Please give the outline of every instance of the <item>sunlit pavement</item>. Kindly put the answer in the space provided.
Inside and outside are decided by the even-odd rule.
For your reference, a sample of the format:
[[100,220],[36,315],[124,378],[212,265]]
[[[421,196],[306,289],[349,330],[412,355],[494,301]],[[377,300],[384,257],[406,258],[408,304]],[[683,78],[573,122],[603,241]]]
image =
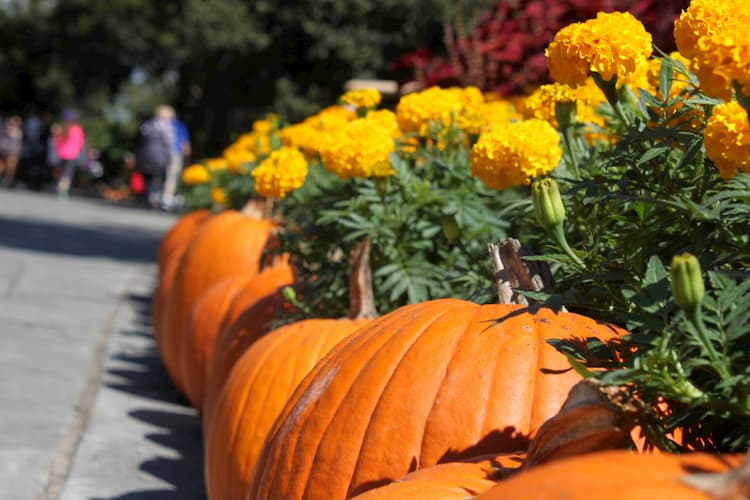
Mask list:
[[150,300],[155,274],[154,255],[160,238],[175,219],[174,215],[75,197],[63,201],[48,193],[0,189],[0,500],[58,499],[203,499],[202,452],[199,419],[169,383],[157,355],[151,334]]

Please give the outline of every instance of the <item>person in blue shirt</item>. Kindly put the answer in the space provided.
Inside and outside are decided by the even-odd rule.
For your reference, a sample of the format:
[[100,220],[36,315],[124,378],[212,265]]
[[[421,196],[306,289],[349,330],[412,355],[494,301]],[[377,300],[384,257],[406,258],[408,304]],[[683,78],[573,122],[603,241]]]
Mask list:
[[190,137],[187,127],[183,122],[179,120],[175,114],[173,119],[171,120],[173,131],[172,151],[169,165],[167,169],[161,202],[164,209],[169,210],[175,207],[176,202],[175,198],[178,180],[182,170],[191,153]]

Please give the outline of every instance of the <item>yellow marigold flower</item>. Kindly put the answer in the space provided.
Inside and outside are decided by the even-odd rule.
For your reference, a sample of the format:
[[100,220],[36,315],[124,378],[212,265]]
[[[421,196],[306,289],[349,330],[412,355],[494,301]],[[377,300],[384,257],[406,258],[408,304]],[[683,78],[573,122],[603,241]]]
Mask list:
[[629,13],[625,12],[604,13],[600,12],[596,18],[580,23],[571,24],[559,30],[545,52],[550,73],[555,81],[575,87],[582,85],[590,73],[596,72],[605,80],[610,80],[616,76],[620,79],[624,79],[637,70],[642,61],[652,53],[652,37],[638,20]]
[[227,206],[228,198],[226,192],[222,188],[218,187],[212,187],[210,194],[211,198],[214,204],[222,206]]
[[522,115],[517,112],[513,104],[509,100],[499,99],[497,100],[489,100],[484,103],[481,108],[485,123],[482,131],[490,131],[503,129],[513,122],[518,121],[522,119]]
[[371,123],[373,123],[382,128],[388,131],[391,136],[395,138],[401,136],[401,133],[396,116],[392,111],[385,109],[381,110],[374,110],[368,112],[365,118]]
[[453,120],[457,127],[471,133],[478,133],[484,124],[483,117],[480,108],[484,101],[484,97],[479,89],[473,87],[444,89],[437,87],[431,87],[420,92],[416,92],[402,97],[396,108],[396,114],[400,128],[404,132],[415,132],[424,137],[428,136],[431,124],[449,125]]
[[386,126],[382,126],[379,121],[380,117],[370,118],[369,114],[366,118],[358,119],[351,122],[345,127],[330,135],[320,149],[321,160],[326,169],[335,173],[342,179],[353,177],[362,178],[390,176],[395,173],[391,166],[389,155],[395,150],[393,130]]
[[205,164],[210,170],[215,171],[220,170],[224,170],[228,168],[228,162],[225,158],[221,157],[219,158],[209,158],[204,161]]
[[555,127],[559,127],[555,114],[555,108],[557,103],[577,103],[578,99],[576,90],[567,85],[558,83],[553,83],[541,86],[526,98],[522,111],[524,119],[529,119],[533,118],[543,120],[548,122]]
[[350,105],[356,108],[363,108],[365,109],[374,108],[379,105],[382,99],[381,93],[376,89],[372,88],[370,89],[360,89],[349,91],[342,95],[340,100],[344,104]]
[[252,173],[255,183],[255,191],[260,195],[265,197],[282,198],[287,194],[303,185],[308,171],[307,161],[302,153],[295,148],[283,147],[273,152],[254,169]]
[[704,132],[704,142],[707,156],[716,164],[722,178],[727,180],[737,175],[740,168],[746,173],[750,173],[750,124],[747,113],[743,107],[736,101],[731,101],[715,107],[712,115],[708,120]]
[[514,186],[530,184],[531,180],[547,173],[557,166],[562,156],[562,151],[558,134],[548,122],[536,118],[510,124],[504,131],[484,133],[472,148],[470,154],[470,166],[472,175],[478,177],[490,188],[499,190]]
[[205,166],[201,164],[195,164],[188,167],[183,171],[182,176],[183,183],[187,185],[191,185],[204,184],[209,182],[211,178],[211,175]]
[[740,26],[734,25],[724,33],[703,37],[698,41],[696,53],[692,66],[699,80],[701,90],[708,95],[726,100],[731,100],[733,93],[733,83],[739,83],[743,94],[750,95],[750,41],[746,34],[747,24]]
[[253,163],[257,160],[257,157],[253,151],[249,148],[247,144],[240,140],[238,140],[224,150],[223,157],[227,162],[228,169],[233,173],[238,173],[242,168],[244,164]]
[[303,122],[291,125],[286,127],[281,130],[281,136],[284,144],[291,147],[295,147],[312,156],[319,153],[320,145],[330,133],[344,126],[349,122],[356,118],[355,112],[343,106],[330,106],[322,110],[317,114],[307,118]]
[[712,36],[723,31],[728,24],[732,22],[733,17],[739,15],[745,7],[745,0],[692,0],[687,10],[682,12],[674,24],[673,34],[679,51],[685,58],[692,59],[697,55],[696,50],[700,39],[707,36]]

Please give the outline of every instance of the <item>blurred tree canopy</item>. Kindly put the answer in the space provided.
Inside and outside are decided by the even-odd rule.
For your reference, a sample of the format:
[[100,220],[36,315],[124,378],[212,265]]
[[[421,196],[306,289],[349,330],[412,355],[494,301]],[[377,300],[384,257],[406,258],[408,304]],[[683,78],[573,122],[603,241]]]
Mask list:
[[420,46],[442,44],[442,24],[455,6],[452,0],[289,0],[282,2],[267,0],[108,0],[0,0],[0,113],[24,112],[32,108],[56,113],[69,105],[79,108],[92,145],[116,154],[131,148],[137,125],[160,102],[171,102],[191,129],[196,157],[219,153],[237,133],[247,130],[252,120],[271,110],[292,121],[335,101],[347,79],[365,77],[394,77],[386,67],[398,55]]

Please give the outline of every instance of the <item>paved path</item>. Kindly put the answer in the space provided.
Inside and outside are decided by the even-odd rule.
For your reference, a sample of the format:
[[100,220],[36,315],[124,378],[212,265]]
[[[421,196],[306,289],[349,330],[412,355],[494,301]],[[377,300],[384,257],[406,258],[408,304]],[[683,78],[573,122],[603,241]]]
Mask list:
[[170,385],[155,351],[151,333],[149,310],[155,272],[154,255],[161,235],[175,221],[173,216],[140,209],[75,198],[62,202],[50,194],[0,190],[0,500],[176,499],[188,500],[205,498],[202,477],[202,455],[199,419]]

